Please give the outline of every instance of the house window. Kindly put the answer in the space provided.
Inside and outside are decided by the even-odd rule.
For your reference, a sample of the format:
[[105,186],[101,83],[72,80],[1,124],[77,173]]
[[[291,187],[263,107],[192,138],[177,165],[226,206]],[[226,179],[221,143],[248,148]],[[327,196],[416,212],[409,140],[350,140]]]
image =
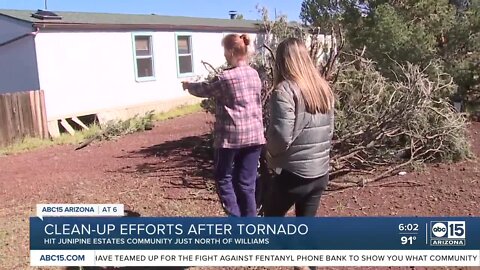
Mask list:
[[193,62],[192,43],[192,39],[191,35],[176,35],[177,53],[177,57],[178,75],[189,75],[193,74]]
[[154,79],[154,66],[152,44],[152,35],[145,35],[135,34],[134,37],[134,45],[135,67],[136,77],[137,81],[150,80]]

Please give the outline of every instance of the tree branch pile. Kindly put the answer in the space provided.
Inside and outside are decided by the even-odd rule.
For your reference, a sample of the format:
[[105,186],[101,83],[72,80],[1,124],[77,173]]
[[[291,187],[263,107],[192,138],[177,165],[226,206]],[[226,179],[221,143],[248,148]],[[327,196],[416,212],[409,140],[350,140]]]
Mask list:
[[466,132],[467,119],[456,112],[445,95],[455,89],[451,77],[438,71],[436,82],[430,81],[427,75],[415,65],[400,66],[401,72],[394,81],[386,79],[376,70],[373,62],[359,58],[358,63],[345,67],[340,73],[334,88],[337,97],[335,135],[332,152],[332,178],[349,173],[361,174],[360,180],[353,183],[331,184],[333,189],[369,183],[379,180],[411,165],[430,162],[443,162],[460,160],[470,156],[470,149]]
[[[467,121],[465,117],[454,110],[447,97],[456,88],[450,76],[437,71],[437,80],[431,81],[426,73],[418,67],[410,64],[405,67],[399,66],[400,72],[394,81],[384,77],[376,70],[373,62],[356,56],[355,59],[340,67],[333,87],[336,95],[335,122],[335,133],[331,155],[331,178],[330,191],[365,185],[377,181],[418,164],[430,162],[443,162],[461,160],[470,156],[470,149],[466,132]],[[265,84],[262,93],[264,104],[263,112],[265,128],[268,128],[269,118],[268,100],[272,90],[272,66],[255,62],[254,66]],[[263,180],[270,177],[264,156],[259,171]],[[209,99],[207,109],[214,113],[214,103]],[[347,177],[338,177],[348,175],[354,178],[346,181]]]
[[[410,64],[404,66],[396,64],[394,79],[384,77],[372,61],[363,58],[366,48],[357,53],[349,54],[342,52],[345,43],[340,30],[331,29],[328,36],[322,36],[320,29],[308,29],[290,25],[282,18],[272,21],[268,21],[268,14],[263,10],[265,35],[252,64],[258,72],[263,83],[262,95],[265,131],[268,127],[269,119],[269,98],[273,89],[274,53],[279,42],[288,36],[304,39],[319,70],[330,82],[336,95],[335,122],[335,132],[331,155],[331,180],[328,190],[337,190],[369,184],[397,173],[401,170],[407,170],[413,166],[430,162],[446,162],[464,159],[470,156],[470,148],[466,134],[467,118],[455,111],[447,97],[456,90],[450,75],[441,72],[440,68],[433,62],[426,70]],[[259,174],[262,182],[268,183],[272,175],[267,166],[264,152],[260,161]],[[214,113],[214,102],[210,100],[205,103],[207,111]]]

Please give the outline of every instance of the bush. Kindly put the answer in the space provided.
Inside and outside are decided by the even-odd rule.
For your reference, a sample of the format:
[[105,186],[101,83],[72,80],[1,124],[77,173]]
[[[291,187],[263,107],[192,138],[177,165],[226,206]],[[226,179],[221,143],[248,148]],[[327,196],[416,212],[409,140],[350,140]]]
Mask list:
[[149,111],[142,116],[136,115],[129,119],[123,121],[123,120],[108,121],[102,129],[103,133],[101,135],[102,139],[110,139],[118,137],[124,135],[134,133],[140,131],[151,130],[154,125],[153,121],[155,115],[153,111]]

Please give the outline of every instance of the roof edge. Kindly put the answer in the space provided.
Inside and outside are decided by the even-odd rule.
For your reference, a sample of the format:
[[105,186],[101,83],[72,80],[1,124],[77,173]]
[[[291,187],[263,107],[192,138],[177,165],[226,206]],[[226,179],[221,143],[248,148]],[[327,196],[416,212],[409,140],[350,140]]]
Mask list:
[[6,18],[11,19],[16,21],[21,22],[28,24],[32,24],[33,22],[34,21],[26,20],[22,19],[17,17],[8,15],[9,14],[0,13],[0,17],[2,17],[2,16]]
[[64,30],[138,30],[175,31],[183,30],[190,31],[207,31],[211,32],[220,31],[233,31],[253,33],[261,33],[263,31],[260,25],[250,27],[234,26],[230,27],[216,26],[190,25],[181,25],[183,26],[167,24],[90,24],[68,23],[39,22],[38,22],[34,22],[33,26],[41,29]]

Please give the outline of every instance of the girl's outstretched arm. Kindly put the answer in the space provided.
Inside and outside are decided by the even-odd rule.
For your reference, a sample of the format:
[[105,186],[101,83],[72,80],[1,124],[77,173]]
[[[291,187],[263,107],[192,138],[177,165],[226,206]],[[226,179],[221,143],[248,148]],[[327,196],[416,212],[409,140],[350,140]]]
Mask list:
[[198,97],[204,98],[215,97],[219,97],[222,93],[226,87],[225,82],[220,76],[215,77],[212,81],[200,82],[198,83],[182,82],[184,90],[188,90],[191,95]]

